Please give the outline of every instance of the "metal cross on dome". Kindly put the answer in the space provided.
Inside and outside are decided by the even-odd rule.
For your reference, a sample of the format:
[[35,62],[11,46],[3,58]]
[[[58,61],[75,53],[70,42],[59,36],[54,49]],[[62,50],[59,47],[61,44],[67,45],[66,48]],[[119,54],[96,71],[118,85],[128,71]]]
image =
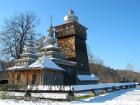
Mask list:
[[51,25],[49,27],[48,31],[49,35],[53,37],[54,29],[53,31],[52,20],[52,15],[50,19],[51,21]]

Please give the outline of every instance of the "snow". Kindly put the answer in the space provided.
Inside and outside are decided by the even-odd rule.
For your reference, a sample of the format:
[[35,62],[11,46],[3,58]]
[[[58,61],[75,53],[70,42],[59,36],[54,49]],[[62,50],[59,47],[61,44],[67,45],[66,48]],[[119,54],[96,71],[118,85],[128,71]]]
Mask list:
[[55,61],[59,60],[57,61],[61,60],[62,63],[62,61],[66,63],[66,62],[73,65],[76,65],[76,62],[66,60],[62,59],[64,60],[55,58],[49,58],[52,60],[57,60]]
[[32,93],[32,95],[31,93],[32,97],[39,97],[44,98],[57,99],[66,99],[67,95],[66,93]]
[[18,101],[13,99],[1,100],[0,101],[0,105],[10,105],[8,104],[15,105],[140,105],[140,87],[136,87],[138,88],[125,89],[117,91],[102,95],[96,97],[92,97],[87,99],[83,99],[75,101],[56,101],[46,100],[30,101],[26,101],[22,100]]
[[58,86],[56,85],[49,85],[51,86],[47,85],[40,85],[36,86],[28,85],[27,89],[30,90],[30,89],[33,90],[47,90],[60,91],[60,90],[64,91],[68,91],[72,90],[72,86],[65,86],[61,85],[63,86],[59,85]]
[[43,46],[45,47],[41,48],[42,50],[45,49],[52,49],[59,50],[59,48],[57,46],[53,45],[46,45],[48,46]]
[[78,101],[74,102],[77,103],[77,105],[81,103],[83,105],[93,105],[91,104],[98,105],[140,105],[140,88],[131,88],[133,89],[121,90],[110,93],[99,96],[92,98],[94,97],[86,99],[85,99]]
[[93,74],[89,75],[77,75],[77,78],[81,81],[94,80],[98,80],[98,78]]
[[16,70],[17,69],[18,70],[27,68],[27,66],[14,66],[7,69],[8,70]]
[[[27,66],[14,66],[7,69],[7,70],[21,70],[21,69],[25,69],[28,68],[29,69],[29,68],[50,68],[50,69],[60,70],[63,71],[64,69],[62,69],[61,67],[57,66],[52,60],[47,57],[47,56],[40,57],[41,57],[29,66],[27,67]],[[29,58],[29,59],[31,59]],[[28,68],[28,67],[30,67]]]
[[[40,98],[45,98],[58,99],[66,99],[67,95],[66,93],[31,93],[32,98],[33,97]],[[9,92],[9,95],[12,96],[25,96],[25,93],[21,92]]]
[[27,53],[20,54],[20,56],[24,56],[31,55],[37,55],[33,53],[25,52]]
[[63,71],[65,69],[63,69],[57,65],[50,59],[46,56],[44,54],[44,56],[39,58],[39,59],[29,66],[29,67],[34,68],[38,67],[37,68],[39,67],[42,68],[48,68],[52,69],[61,70]]
[[50,49],[53,48],[58,49],[58,47],[54,45],[46,45],[48,46],[42,48]]

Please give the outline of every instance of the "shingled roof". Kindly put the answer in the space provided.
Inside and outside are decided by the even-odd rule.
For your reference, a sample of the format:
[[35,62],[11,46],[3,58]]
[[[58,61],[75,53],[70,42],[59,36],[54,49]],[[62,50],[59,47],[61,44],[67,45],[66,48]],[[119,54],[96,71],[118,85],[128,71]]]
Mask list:
[[57,65],[50,59],[46,56],[44,55],[45,56],[41,57],[36,61],[29,66],[31,68],[46,68],[58,70],[64,71],[64,69],[63,69]]

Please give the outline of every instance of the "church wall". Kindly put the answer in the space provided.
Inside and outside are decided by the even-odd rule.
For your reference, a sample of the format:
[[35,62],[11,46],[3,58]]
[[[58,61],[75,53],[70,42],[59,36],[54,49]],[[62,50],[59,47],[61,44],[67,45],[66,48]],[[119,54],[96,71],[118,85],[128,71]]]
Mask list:
[[60,64],[56,64],[59,65],[61,67],[66,70],[64,77],[64,84],[67,85],[72,85],[76,84],[76,80],[75,82],[76,78],[75,74],[76,70],[75,72],[76,68],[76,66],[71,66]]
[[31,70],[27,71],[29,70],[25,70],[23,71],[9,71],[8,74],[8,84],[11,85],[63,85],[64,83],[64,74],[63,72],[48,70]]
[[64,83],[64,72],[60,71],[59,73],[59,71],[45,70],[44,69],[43,80],[43,85],[63,85]]
[[80,74],[90,74],[89,66],[87,53],[87,49],[85,40],[81,39],[76,37],[75,41],[76,40],[75,44],[76,46],[76,52],[77,66],[77,73]]
[[[28,71],[26,70],[24,71],[9,71],[8,74],[8,84],[11,85],[30,85],[28,84],[33,85],[38,85],[42,84],[41,79],[42,76],[40,75],[42,75],[40,70],[34,70],[30,71],[32,70]],[[33,75],[36,75],[35,81],[33,84]]]

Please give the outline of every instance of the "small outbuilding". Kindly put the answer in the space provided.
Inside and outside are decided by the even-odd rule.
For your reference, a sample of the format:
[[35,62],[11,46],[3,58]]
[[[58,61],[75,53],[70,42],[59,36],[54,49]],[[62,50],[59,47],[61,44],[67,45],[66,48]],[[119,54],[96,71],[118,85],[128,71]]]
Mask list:
[[77,75],[77,84],[83,85],[90,84],[94,84],[99,83],[99,79],[93,74],[87,75],[78,74],[80,75]]

